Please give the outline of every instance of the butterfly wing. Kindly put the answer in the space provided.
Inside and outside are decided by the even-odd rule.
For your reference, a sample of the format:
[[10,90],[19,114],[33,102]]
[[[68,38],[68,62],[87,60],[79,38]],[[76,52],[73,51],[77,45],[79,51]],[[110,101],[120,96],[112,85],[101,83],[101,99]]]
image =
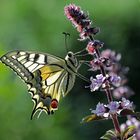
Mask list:
[[27,84],[29,93],[31,93],[32,99],[34,102],[34,108],[31,117],[31,119],[38,110],[45,111],[49,114],[51,114],[56,110],[58,109],[58,103],[61,96],[61,95],[65,95],[70,91],[74,84],[75,80],[75,74],[73,73],[69,73],[65,68],[65,61],[62,59],[58,57],[48,54],[38,53],[19,51],[15,51],[8,53],[2,57],[1,56],[1,61],[15,71]]
[[43,110],[49,114],[53,114],[56,109],[57,111],[58,107],[58,103],[63,91],[62,87],[63,83],[63,77],[65,76],[66,72],[66,71],[58,66],[51,65],[47,65],[38,70],[34,73],[36,78],[30,83],[28,83],[29,87],[28,89],[29,91],[32,95],[32,99],[34,102],[34,108],[31,117],[32,118],[37,111],[42,110]]
[[64,65],[64,60],[60,58],[49,54],[37,53],[21,51],[12,51],[14,52],[10,52],[5,55],[1,57],[1,61],[12,69],[26,82],[27,82],[33,79],[33,72],[34,72],[39,69],[45,65],[51,64],[55,64],[60,63],[60,65]]

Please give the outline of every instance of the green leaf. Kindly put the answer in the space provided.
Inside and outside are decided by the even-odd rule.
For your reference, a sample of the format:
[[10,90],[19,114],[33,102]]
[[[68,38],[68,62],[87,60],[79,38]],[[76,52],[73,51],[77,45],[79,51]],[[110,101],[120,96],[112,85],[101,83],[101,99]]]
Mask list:
[[128,140],[133,140],[134,136],[132,136],[127,139]]
[[106,119],[104,118],[106,117],[98,116],[95,114],[91,114],[93,115],[89,115],[83,118],[81,122],[82,123],[86,123],[94,121]]
[[134,134],[134,132],[136,128],[135,126],[130,126],[123,131],[125,132],[122,132],[122,137],[123,139],[127,139],[130,138],[130,140],[131,140],[131,138]]
[[117,140],[117,136],[118,137],[114,131],[112,130],[110,130],[106,132],[105,135],[100,138],[100,139],[107,140],[115,140],[116,139]]
[[123,109],[120,113],[121,116],[134,115],[135,115],[135,112],[133,110],[129,109]]

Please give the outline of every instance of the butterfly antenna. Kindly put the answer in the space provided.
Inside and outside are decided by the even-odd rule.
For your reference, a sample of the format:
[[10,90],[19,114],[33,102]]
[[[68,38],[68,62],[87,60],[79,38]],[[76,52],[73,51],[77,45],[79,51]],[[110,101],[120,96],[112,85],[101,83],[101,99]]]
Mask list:
[[67,37],[71,35],[70,34],[65,32],[61,33],[65,35],[65,46],[67,53],[69,51],[67,43]]
[[85,81],[90,84],[91,82],[89,79],[79,73],[76,73],[77,76],[81,79]]

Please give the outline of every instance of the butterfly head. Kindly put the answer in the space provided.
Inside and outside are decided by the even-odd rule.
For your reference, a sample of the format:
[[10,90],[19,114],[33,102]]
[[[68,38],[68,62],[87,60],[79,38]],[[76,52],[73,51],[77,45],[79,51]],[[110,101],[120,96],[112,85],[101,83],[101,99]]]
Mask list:
[[78,66],[78,61],[74,53],[70,51],[69,51],[66,56],[65,59],[67,62],[68,63],[73,66],[76,67]]

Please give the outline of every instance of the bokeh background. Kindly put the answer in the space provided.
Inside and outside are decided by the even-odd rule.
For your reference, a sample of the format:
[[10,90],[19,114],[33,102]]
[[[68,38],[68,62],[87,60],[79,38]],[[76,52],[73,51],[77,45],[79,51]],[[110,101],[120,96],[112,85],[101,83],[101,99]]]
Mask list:
[[[101,33],[95,37],[105,43],[104,49],[109,48],[121,53],[122,55],[122,64],[131,68],[128,74],[129,81],[129,85],[136,93],[131,99],[136,105],[136,109],[140,111],[140,84],[140,9],[140,0],[116,0],[118,1],[109,0],[57,0],[0,0],[0,56],[11,50],[27,50],[39,52],[47,52],[58,56],[65,57],[66,53],[64,42],[64,35],[61,35],[63,31],[71,33],[70,39],[68,41],[69,49],[75,52],[82,49],[86,44],[86,42],[78,42],[78,34],[64,15],[64,6],[70,3],[74,3],[81,6],[83,10],[88,11],[91,19],[93,20],[93,25],[101,28]],[[0,140],[67,140],[98,140],[105,132],[107,130],[113,127],[111,120],[84,124],[80,124],[81,119],[86,115],[90,114],[89,108],[94,108],[98,102],[106,102],[104,94],[98,92],[94,93],[90,93],[89,89],[84,88],[87,83],[83,82],[81,79],[77,78],[75,86],[68,96],[61,100],[58,111],[52,116],[47,116],[44,112],[39,119],[30,120],[30,116],[33,104],[30,96],[27,91],[26,85],[7,67],[0,63]],[[91,73],[87,72],[87,68],[85,66],[79,71],[87,77],[90,77]]]

